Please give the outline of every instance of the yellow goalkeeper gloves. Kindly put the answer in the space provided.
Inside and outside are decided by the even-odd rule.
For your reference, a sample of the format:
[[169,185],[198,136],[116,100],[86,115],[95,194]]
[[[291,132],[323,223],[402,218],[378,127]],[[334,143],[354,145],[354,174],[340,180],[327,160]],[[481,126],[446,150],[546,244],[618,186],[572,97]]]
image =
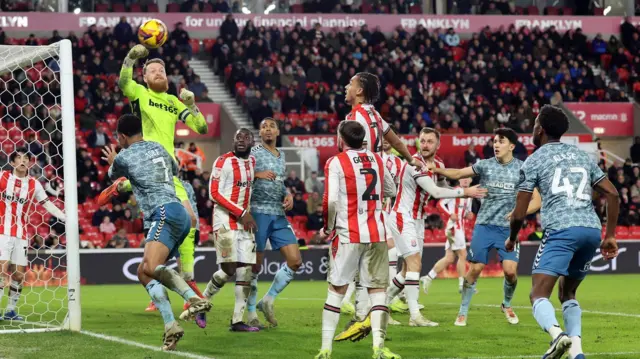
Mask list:
[[148,56],[149,52],[147,48],[146,49],[143,45],[137,44],[139,45],[136,45],[131,49],[127,55],[127,59],[128,58],[132,60],[136,60]]
[[194,93],[184,88],[180,92],[179,96],[180,100],[187,106],[190,107],[194,105],[195,103],[195,98]]

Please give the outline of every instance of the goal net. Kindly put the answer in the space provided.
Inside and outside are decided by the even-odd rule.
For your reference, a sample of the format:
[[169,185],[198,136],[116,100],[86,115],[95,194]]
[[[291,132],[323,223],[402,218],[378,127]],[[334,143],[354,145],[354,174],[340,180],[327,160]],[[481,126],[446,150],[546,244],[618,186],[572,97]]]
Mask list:
[[[0,311],[0,333],[49,331],[65,329],[80,331],[80,277],[76,175],[76,162],[73,77],[71,44],[68,39],[48,46],[0,46],[0,184],[0,263],[2,267]],[[66,222],[58,221],[51,204],[66,214]]]

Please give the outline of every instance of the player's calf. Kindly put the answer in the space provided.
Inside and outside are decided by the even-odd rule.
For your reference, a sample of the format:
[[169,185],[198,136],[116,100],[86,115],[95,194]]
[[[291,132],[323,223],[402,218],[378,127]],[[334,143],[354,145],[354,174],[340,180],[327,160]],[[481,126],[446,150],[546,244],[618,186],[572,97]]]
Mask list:
[[13,272],[11,276],[11,281],[9,289],[9,299],[4,316],[4,320],[12,320],[21,321],[25,319],[17,314],[16,310],[17,304],[20,298],[22,291],[23,287],[24,273],[25,268],[22,266],[18,266],[12,265]]

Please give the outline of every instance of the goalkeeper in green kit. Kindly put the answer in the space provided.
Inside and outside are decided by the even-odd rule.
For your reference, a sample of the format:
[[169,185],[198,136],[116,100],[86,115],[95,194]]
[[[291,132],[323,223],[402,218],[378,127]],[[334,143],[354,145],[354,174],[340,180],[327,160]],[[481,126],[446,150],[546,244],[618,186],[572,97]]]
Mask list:
[[[160,59],[151,59],[146,62],[143,68],[143,77],[147,87],[140,85],[133,80],[133,69],[138,59],[148,56],[148,50],[142,45],[136,45],[129,52],[123,62],[118,85],[129,100],[134,114],[142,119],[143,136],[145,140],[159,143],[176,161],[174,145],[175,128],[178,121],[182,122],[199,134],[207,134],[208,126],[204,117],[195,104],[194,93],[183,88],[179,95],[180,100],[174,96],[167,93],[168,83],[164,62]],[[191,230],[179,248],[180,262],[180,272],[187,283],[201,298],[202,296],[194,280],[194,259],[196,226],[197,220],[184,187],[178,177],[173,178],[177,195],[191,217]],[[131,183],[125,178],[120,178],[101,193],[98,199],[98,204],[102,205],[110,202],[112,198],[123,192],[131,192]],[[155,310],[151,303],[147,311]],[[149,230],[145,227],[145,234]]]

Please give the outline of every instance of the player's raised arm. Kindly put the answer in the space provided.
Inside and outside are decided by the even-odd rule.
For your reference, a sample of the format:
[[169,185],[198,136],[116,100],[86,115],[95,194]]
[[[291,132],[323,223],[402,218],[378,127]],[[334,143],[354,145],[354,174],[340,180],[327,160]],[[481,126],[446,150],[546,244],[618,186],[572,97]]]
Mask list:
[[417,159],[413,157],[406,146],[393,130],[392,131],[387,128],[387,130],[384,134],[384,139],[389,142],[390,145],[410,164],[419,168],[422,168],[424,165]]
[[129,52],[125,58],[120,72],[120,76],[118,82],[118,87],[122,90],[124,95],[129,98],[134,97],[138,86],[140,86],[133,79],[133,69],[138,59],[148,56],[148,50],[142,45],[138,44],[133,47]]
[[476,176],[478,174],[474,171],[473,167],[469,166],[461,169],[454,169],[438,168],[434,167],[429,169],[437,174],[453,180],[458,180],[464,178],[468,178]]
[[210,198],[237,218],[241,218],[245,214],[246,210],[234,203],[228,200],[220,191],[221,187],[220,184],[226,182],[228,175],[228,169],[225,168],[226,159],[221,156],[215,161],[210,180]]
[[430,173],[421,171],[414,174],[413,176],[419,186],[435,198],[450,198],[463,197],[482,198],[487,194],[487,190],[477,186],[466,188],[458,188],[452,189],[448,188],[438,187],[431,177]]
[[180,99],[182,102],[177,104],[179,117],[179,120],[184,123],[190,128],[201,135],[207,134],[208,130],[208,126],[204,117],[195,103],[195,97],[192,91],[183,88],[180,93]]
[[49,201],[48,197],[45,191],[39,181],[35,181],[35,192],[34,194],[37,202],[43,205],[44,208],[52,215],[64,222],[66,219],[65,213],[54,205],[51,201]]

